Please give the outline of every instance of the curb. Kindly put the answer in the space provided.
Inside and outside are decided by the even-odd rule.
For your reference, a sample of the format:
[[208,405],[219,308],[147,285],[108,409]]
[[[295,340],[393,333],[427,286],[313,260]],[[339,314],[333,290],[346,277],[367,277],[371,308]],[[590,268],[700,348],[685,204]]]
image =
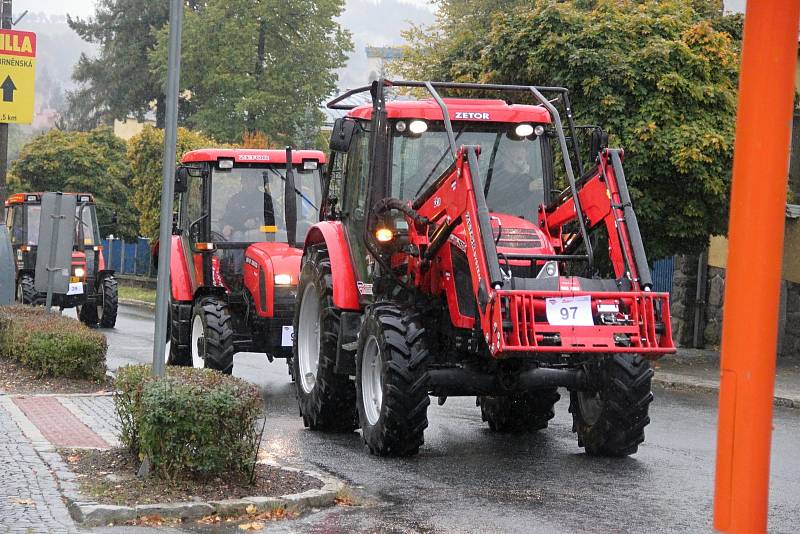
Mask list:
[[[706,393],[715,394],[719,394],[719,382],[707,380],[676,374],[657,371],[652,379],[652,383],[668,389],[687,391],[696,391]],[[800,397],[788,396],[782,394],[773,396],[773,404],[777,406],[800,409]]]
[[191,519],[216,514],[223,516],[244,515],[249,506],[255,506],[258,513],[283,508],[301,512],[335,505],[337,494],[345,487],[344,483],[330,476],[318,472],[282,466],[276,463],[263,461],[257,462],[289,471],[299,472],[322,481],[323,487],[299,493],[289,494],[276,497],[252,496],[239,499],[228,499],[217,501],[201,501],[125,506],[102,504],[92,501],[79,493],[78,487],[74,480],[76,476],[66,467],[58,452],[39,454],[51,468],[57,479],[71,516],[75,522],[85,526],[99,526],[137,519],[144,516],[159,515],[164,518]]
[[151,311],[155,309],[155,304],[148,302],[134,299],[120,298],[117,301],[121,304]]

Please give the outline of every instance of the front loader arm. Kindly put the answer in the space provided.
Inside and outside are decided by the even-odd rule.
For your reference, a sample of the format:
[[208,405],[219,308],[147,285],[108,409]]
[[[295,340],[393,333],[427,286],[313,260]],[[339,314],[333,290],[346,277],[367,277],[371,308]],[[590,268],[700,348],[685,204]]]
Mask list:
[[[597,170],[578,185],[578,196],[588,232],[603,224],[607,230],[609,254],[616,278],[628,277],[636,289],[652,286],[649,269],[639,231],[638,222],[632,207],[628,190],[621,164],[623,153],[617,149],[604,149],[598,160]],[[563,238],[566,233],[563,228],[568,224],[577,220],[577,211],[572,197],[561,197],[556,205],[539,210],[539,225],[556,243],[556,249],[562,253],[567,246],[574,245],[574,240],[566,243]]]

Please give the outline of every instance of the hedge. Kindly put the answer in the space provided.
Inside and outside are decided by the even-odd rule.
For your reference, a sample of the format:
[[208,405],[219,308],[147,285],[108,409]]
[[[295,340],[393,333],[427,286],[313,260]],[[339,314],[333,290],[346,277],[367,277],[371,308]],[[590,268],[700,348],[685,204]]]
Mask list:
[[156,472],[170,480],[185,477],[204,479],[225,474],[243,476],[250,474],[255,463],[260,436],[257,422],[262,412],[262,399],[256,386],[212,370],[177,367],[169,367],[165,377],[152,377],[148,366],[136,365],[121,368],[117,372],[115,406],[121,423],[120,436],[122,443],[141,458],[147,458]]
[[107,343],[104,335],[88,328],[76,320],[56,313],[48,312],[43,308],[16,305],[0,307],[0,357],[12,359],[31,369],[40,377],[62,377],[95,380],[101,380],[105,377]]

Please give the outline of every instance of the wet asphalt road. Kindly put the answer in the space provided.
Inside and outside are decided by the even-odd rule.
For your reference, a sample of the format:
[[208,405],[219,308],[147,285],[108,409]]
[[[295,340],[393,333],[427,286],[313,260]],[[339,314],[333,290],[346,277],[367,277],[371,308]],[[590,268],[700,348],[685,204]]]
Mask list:
[[[235,359],[234,374],[258,384],[265,396],[268,418],[264,454],[287,463],[329,472],[347,481],[364,501],[363,507],[326,509],[296,520],[269,524],[268,532],[598,532],[710,532],[711,527],[716,428],[716,397],[702,394],[656,390],[646,441],[635,456],[625,459],[590,459],[579,449],[572,431],[566,391],[557,406],[557,414],[547,430],[532,435],[504,435],[491,433],[482,422],[473,398],[451,398],[441,407],[432,402],[425,444],[418,456],[407,460],[370,457],[363,447],[358,433],[329,436],[304,430],[284,361],[269,364],[264,356],[240,353]],[[776,407],[773,436],[769,531],[787,533],[800,531],[800,411]],[[109,344],[108,367],[151,360],[152,313],[122,306],[116,329],[106,332]],[[240,532],[235,523],[213,531]],[[210,528],[185,525],[184,529],[207,532]]]

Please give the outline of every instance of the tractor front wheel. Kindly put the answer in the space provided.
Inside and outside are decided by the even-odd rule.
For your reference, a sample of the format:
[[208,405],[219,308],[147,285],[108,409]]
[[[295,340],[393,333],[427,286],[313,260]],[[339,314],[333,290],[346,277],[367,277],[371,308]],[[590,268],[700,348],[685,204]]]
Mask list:
[[210,368],[220,371],[225,374],[231,374],[233,367],[234,346],[230,315],[226,304],[216,297],[210,296],[201,299],[195,306],[193,313],[190,346],[192,365],[197,368]]
[[428,424],[427,409],[430,403],[427,389],[429,378],[427,371],[428,355],[424,328],[419,314],[411,309],[404,309],[392,303],[379,302],[369,307],[359,337],[356,367],[357,404],[363,439],[372,454],[384,456],[410,456],[416,454],[424,441],[424,431]]
[[44,296],[36,291],[33,276],[26,274],[24,274],[19,277],[19,281],[17,287],[17,301],[23,304],[38,306],[46,304]]
[[570,395],[570,411],[573,416],[573,431],[578,433],[578,443],[589,455],[622,457],[634,454],[644,439],[644,429],[650,421],[648,413],[649,405],[652,401],[651,382],[653,371],[647,361],[638,356],[615,354],[590,367],[588,371],[592,376],[591,381],[597,385],[594,391],[572,391]]
[[349,432],[356,429],[355,388],[348,376],[336,374],[335,368],[339,328],[339,311],[333,303],[333,291],[330,261],[326,249],[321,247],[313,247],[302,267],[298,291],[299,304],[295,307],[293,353],[291,360],[292,374],[295,384],[300,411],[305,426],[313,430],[336,432]]
[[96,315],[100,328],[112,328],[115,326],[118,310],[118,288],[116,278],[111,275],[107,275],[102,280],[98,288]]
[[549,420],[554,417],[554,405],[561,398],[556,388],[549,388],[522,394],[496,397],[488,396],[480,396],[478,400],[483,421],[487,422],[492,431],[501,432],[531,432],[546,428]]

